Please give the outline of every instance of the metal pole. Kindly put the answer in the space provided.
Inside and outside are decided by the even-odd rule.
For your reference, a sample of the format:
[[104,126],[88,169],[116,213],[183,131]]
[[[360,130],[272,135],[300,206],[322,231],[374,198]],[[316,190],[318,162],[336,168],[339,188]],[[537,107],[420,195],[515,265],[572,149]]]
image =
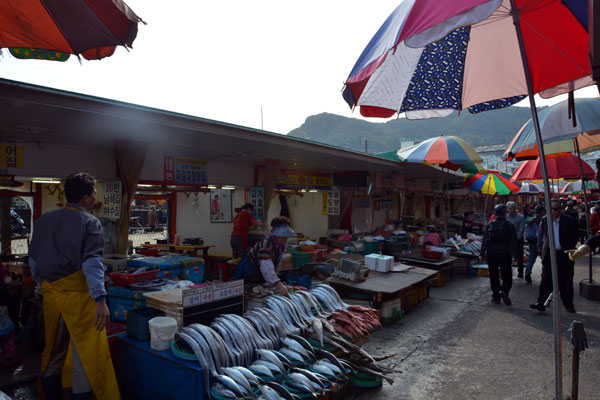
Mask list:
[[[556,252],[556,247],[554,237],[554,228],[552,219],[551,202],[547,169],[540,126],[534,98],[534,92],[525,49],[520,23],[520,10],[517,8],[515,0],[511,0],[511,10],[519,44],[522,61],[527,85],[531,111],[535,129],[544,184],[547,226],[547,230],[553,285],[553,324],[554,338],[555,360],[555,399],[559,400],[563,398],[562,381],[562,352],[561,331],[560,298],[558,288],[558,280]],[[545,255],[541,254],[542,260]]]
[[[574,139],[576,145],[576,149],[578,158],[581,177],[583,192],[585,206],[584,209],[585,211],[587,236],[588,240],[591,236],[590,227],[589,214],[587,211],[587,207],[588,203],[587,198],[587,190],[585,184],[586,183],[584,175],[582,163],[579,146],[577,138]],[[589,254],[589,282],[591,283],[593,282],[592,269],[592,251]]]

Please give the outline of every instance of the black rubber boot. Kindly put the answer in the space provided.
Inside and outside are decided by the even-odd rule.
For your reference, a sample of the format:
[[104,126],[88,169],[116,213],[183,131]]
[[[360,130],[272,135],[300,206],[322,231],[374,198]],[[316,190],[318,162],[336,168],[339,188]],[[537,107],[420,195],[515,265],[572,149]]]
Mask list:
[[58,374],[47,377],[42,378],[42,386],[46,400],[63,400],[63,392],[61,375]]
[[74,394],[76,393],[71,392],[71,396],[70,399],[73,400],[93,400],[92,391],[89,391],[89,392]]
[[526,274],[525,277],[526,282],[530,284],[532,283],[531,274]]

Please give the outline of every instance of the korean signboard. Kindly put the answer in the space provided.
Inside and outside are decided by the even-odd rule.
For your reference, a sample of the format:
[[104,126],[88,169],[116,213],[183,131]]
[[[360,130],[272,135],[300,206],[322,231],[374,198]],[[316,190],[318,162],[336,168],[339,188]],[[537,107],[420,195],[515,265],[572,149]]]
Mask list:
[[122,181],[112,181],[110,182],[103,182],[103,194],[102,217],[110,219],[119,219],[121,215],[122,186]]
[[243,296],[244,290],[244,279],[220,283],[222,284],[209,285],[202,287],[184,290],[182,293],[182,304],[184,308],[201,304],[204,304],[237,296]]
[[20,169],[24,168],[24,147],[19,145],[9,144],[0,144],[0,170],[7,170],[1,173],[8,173],[7,169],[14,168]]
[[340,191],[328,191],[323,193],[323,215],[340,215]]
[[173,183],[197,185],[205,185],[208,183],[207,178],[207,162],[203,160],[189,158],[165,156],[164,161],[164,180],[168,183]]
[[329,190],[331,189],[332,181],[330,174],[325,174],[292,170],[280,170],[277,179],[276,188],[281,189],[306,189]]

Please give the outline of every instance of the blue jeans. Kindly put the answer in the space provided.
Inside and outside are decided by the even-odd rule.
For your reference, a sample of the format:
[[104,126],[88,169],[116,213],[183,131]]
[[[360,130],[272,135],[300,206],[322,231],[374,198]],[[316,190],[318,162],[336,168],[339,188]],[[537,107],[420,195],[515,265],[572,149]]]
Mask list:
[[526,266],[525,273],[527,275],[531,275],[532,269],[538,255],[537,242],[529,241],[529,258],[528,262]]

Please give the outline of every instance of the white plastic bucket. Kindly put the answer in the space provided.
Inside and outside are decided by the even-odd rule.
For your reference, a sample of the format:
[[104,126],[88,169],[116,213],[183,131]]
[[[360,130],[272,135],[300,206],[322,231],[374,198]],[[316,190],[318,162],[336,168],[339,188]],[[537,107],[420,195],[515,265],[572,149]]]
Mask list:
[[175,334],[178,328],[176,319],[169,317],[155,317],[149,320],[150,342],[150,347],[155,350],[160,351],[168,350],[170,347]]

